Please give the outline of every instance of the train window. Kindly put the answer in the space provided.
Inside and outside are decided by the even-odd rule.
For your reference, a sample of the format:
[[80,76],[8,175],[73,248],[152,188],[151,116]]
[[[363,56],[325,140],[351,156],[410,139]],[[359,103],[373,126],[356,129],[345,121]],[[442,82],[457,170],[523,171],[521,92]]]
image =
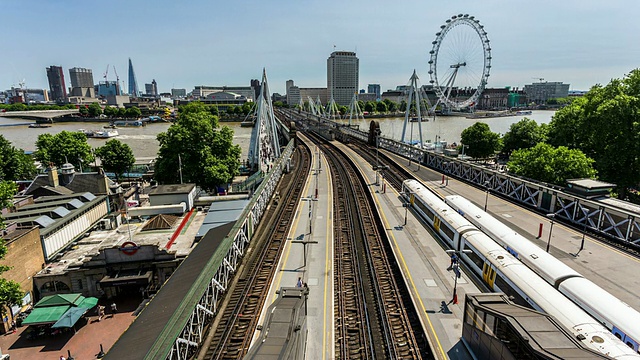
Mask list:
[[418,199],[418,201],[415,201],[415,204],[423,211],[427,218],[433,221],[434,217],[434,213]]
[[[463,253],[479,268],[477,269],[482,269],[484,263],[482,259],[472,250],[470,253]],[[465,246],[465,250],[471,250],[471,249]]]
[[446,223],[442,223],[441,230],[450,240],[454,240],[455,234],[453,230],[446,225]]
[[523,306],[530,307],[530,304],[508,283],[498,274],[495,279],[495,285],[503,292],[509,296],[513,298],[512,301],[517,304]]

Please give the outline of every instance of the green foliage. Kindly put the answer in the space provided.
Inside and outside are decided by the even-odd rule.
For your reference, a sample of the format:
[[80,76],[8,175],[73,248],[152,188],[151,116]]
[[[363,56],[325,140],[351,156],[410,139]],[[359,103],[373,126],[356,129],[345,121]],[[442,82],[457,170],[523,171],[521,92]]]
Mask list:
[[406,100],[403,99],[400,103],[399,106],[399,111],[404,112],[405,112],[407,108],[407,104]]
[[107,105],[106,107],[105,105],[104,112],[103,110],[104,115],[110,118],[116,117],[118,113],[118,109]]
[[101,107],[98,103],[91,103],[88,108],[88,112],[89,116],[93,117],[97,117],[102,114],[103,114],[103,111]]
[[509,171],[515,174],[540,181],[557,185],[566,186],[566,179],[585,178],[594,178],[597,172],[593,167],[594,160],[586,156],[582,151],[575,149],[569,149],[563,146],[556,148],[545,143],[538,143],[536,146],[528,149],[515,150],[512,154],[508,166]]
[[233,177],[239,173],[239,162],[241,151],[239,146],[233,144],[233,131],[225,126],[218,130],[218,118],[212,115],[201,103],[191,103],[181,109],[177,120],[167,131],[157,135],[160,146],[158,157],[155,167],[155,177],[161,183],[180,183],[178,154],[182,165],[182,175],[184,183],[195,183],[207,190],[215,190],[217,186],[226,184],[232,181]]
[[87,116],[89,113],[88,109],[84,106],[80,106],[79,109],[79,113],[83,116]]
[[120,175],[127,171],[135,162],[135,157],[129,145],[123,143],[116,139],[111,139],[105,143],[105,145],[96,149],[95,153],[101,160],[103,168],[108,172],[113,172],[116,176],[116,180],[119,180]]
[[383,101],[387,106],[388,111],[390,112],[394,112],[398,111],[398,104],[388,99],[383,100]]
[[127,109],[126,109],[125,113],[125,117],[129,118],[138,119],[142,114],[140,109],[134,106]]
[[386,103],[382,102],[376,102],[376,111],[382,113],[386,113],[388,110]]
[[463,130],[461,134],[461,143],[468,146],[465,152],[466,155],[476,158],[486,158],[494,155],[496,151],[500,149],[501,143],[500,135],[496,133],[491,132],[489,126],[485,123],[477,122],[470,127]]
[[126,109],[124,108],[118,108],[117,113],[117,117],[122,118],[126,117]]
[[0,180],[26,180],[31,179],[36,175],[37,171],[32,158],[24,153],[24,151],[16,148],[0,134]]
[[92,162],[94,158],[91,152],[91,148],[87,142],[87,136],[80,132],[75,132],[63,131],[55,135],[47,133],[39,135],[36,144],[35,158],[45,166],[51,163],[58,167],[68,162],[79,168],[81,162],[88,163]]
[[375,111],[376,107],[375,103],[371,101],[369,101],[365,103],[364,107],[364,111],[366,111],[370,113],[372,113]]
[[503,144],[502,153],[507,154],[511,154],[512,151],[524,148],[530,148],[541,142],[545,142],[547,138],[548,125],[544,124],[539,125],[533,120],[525,117],[518,122],[511,125],[509,131],[505,133],[502,140]]
[[595,160],[595,167],[602,180],[617,184],[620,197],[625,199],[627,189],[640,183],[640,107],[640,70],[636,69],[631,72],[623,79],[614,79],[607,86],[596,85],[583,97],[573,100],[571,104],[559,110],[554,116],[550,124],[549,133],[549,143],[555,146],[565,145],[570,148],[580,149],[588,156]]

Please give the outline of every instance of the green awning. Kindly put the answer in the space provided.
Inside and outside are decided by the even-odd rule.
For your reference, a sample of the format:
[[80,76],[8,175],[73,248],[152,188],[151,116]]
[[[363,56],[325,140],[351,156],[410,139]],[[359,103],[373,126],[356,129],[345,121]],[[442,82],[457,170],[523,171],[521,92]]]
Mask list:
[[74,326],[76,322],[80,319],[87,310],[86,308],[80,307],[70,307],[51,328],[69,328]]
[[26,317],[22,323],[24,325],[29,325],[48,324],[57,322],[72,306],[66,305],[60,306],[50,306],[46,307],[34,308],[31,313]]
[[81,308],[90,309],[96,306],[99,300],[98,298],[92,297],[86,297],[88,298],[83,298],[81,302],[77,304],[77,307]]
[[58,294],[47,296],[41,299],[33,308],[44,307],[56,306],[67,305],[76,305],[85,298],[80,294],[77,293],[73,294]]

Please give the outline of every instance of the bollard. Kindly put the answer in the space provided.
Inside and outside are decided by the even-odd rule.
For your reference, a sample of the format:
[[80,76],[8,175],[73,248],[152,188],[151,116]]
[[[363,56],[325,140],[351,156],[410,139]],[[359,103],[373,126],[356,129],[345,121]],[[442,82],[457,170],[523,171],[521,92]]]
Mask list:
[[442,183],[440,184],[444,185],[445,181],[445,176],[443,173],[442,178]]
[[542,235],[543,227],[543,223],[540,223],[539,226],[539,230],[538,235],[536,239],[540,239]]
[[97,355],[98,360],[99,359],[104,357],[105,355],[105,354],[103,350],[103,346],[104,345],[100,344],[100,351]]

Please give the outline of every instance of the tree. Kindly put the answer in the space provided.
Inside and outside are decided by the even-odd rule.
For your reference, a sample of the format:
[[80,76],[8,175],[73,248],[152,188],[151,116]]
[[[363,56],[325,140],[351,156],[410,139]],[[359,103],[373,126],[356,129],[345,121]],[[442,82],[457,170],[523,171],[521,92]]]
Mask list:
[[85,116],[87,116],[89,113],[88,109],[84,106],[80,106],[78,110],[79,110],[80,115]]
[[476,158],[485,158],[494,155],[495,151],[499,150],[501,143],[499,134],[491,132],[489,126],[485,123],[477,122],[470,127],[463,130],[461,134],[461,143],[468,146],[465,152],[468,156]]
[[135,162],[135,157],[129,145],[123,143],[116,139],[111,139],[105,143],[105,145],[96,149],[96,154],[101,160],[103,167],[106,171],[115,173],[117,182],[119,180],[120,175],[130,169]]
[[[3,317],[12,313],[9,311],[7,315],[6,309],[10,309],[12,305],[21,304],[24,293],[21,289],[19,283],[9,280],[4,277],[0,277],[0,312]],[[10,205],[10,200],[15,194],[17,190],[17,187],[15,183],[10,181],[0,181],[0,209],[4,209]],[[7,252],[7,248],[3,239],[0,236],[0,260],[6,256]],[[0,274],[10,270],[10,267],[4,265],[0,265]],[[0,215],[0,230],[5,228],[4,220]]]
[[387,105],[388,111],[394,113],[397,111],[398,111],[398,104],[388,99],[383,100],[383,102]]
[[0,180],[25,180],[32,179],[37,174],[37,170],[34,164],[33,159],[22,150],[16,148],[0,134]]
[[364,111],[366,111],[370,113],[372,113],[375,111],[376,107],[374,102],[369,101],[365,103],[364,107]]
[[399,106],[399,111],[404,112],[405,112],[407,108],[407,104],[406,100],[403,99],[400,103]]
[[89,105],[88,112],[89,116],[93,117],[97,117],[102,114],[103,114],[103,111],[101,107],[98,103],[93,103]]
[[140,117],[142,113],[141,114],[141,110],[137,107],[134,106],[127,109],[126,108],[125,116],[128,118],[132,118],[136,119]]
[[559,110],[552,119],[549,130],[549,144],[556,146],[564,145],[568,147],[582,150],[586,155],[595,160],[595,167],[601,180],[617,184],[619,197],[624,199],[629,188],[640,183],[640,145],[640,86],[640,69],[632,70],[624,79],[614,79],[605,86],[597,85],[591,88],[589,92],[579,99],[573,100],[571,104]]
[[584,178],[594,178],[597,172],[593,167],[594,160],[586,156],[582,151],[561,146],[557,148],[545,143],[538,143],[536,146],[528,149],[515,150],[512,154],[508,166],[509,171],[515,174],[548,183],[565,186],[567,179]]
[[118,108],[117,113],[117,117],[121,118],[125,118],[126,116],[126,109],[124,108]]
[[106,107],[105,105],[104,112],[103,110],[104,115],[110,118],[117,116],[118,110],[118,109],[107,105]]
[[512,151],[524,148],[530,148],[541,142],[545,142],[547,137],[548,126],[544,124],[539,125],[533,120],[525,117],[518,122],[511,125],[509,131],[505,133],[502,140],[503,144],[502,153],[509,155]]
[[377,102],[376,105],[376,111],[381,113],[385,113],[388,111],[386,103],[382,102]]
[[93,161],[94,157],[91,152],[91,148],[87,142],[87,136],[80,132],[75,132],[63,131],[55,135],[49,134],[40,134],[36,143],[36,147],[35,158],[43,164],[47,164],[52,163],[58,167],[67,162],[79,168],[80,162],[89,163]]
[[231,182],[234,176],[238,174],[241,150],[239,146],[233,144],[233,131],[227,127],[218,128],[218,118],[210,114],[202,104],[193,103],[181,108],[179,116],[175,123],[171,125],[167,131],[159,134],[158,139],[160,146],[155,167],[155,177],[161,183],[180,183],[179,161],[182,165],[182,175],[183,181],[196,183],[206,190],[214,190],[219,186]]

